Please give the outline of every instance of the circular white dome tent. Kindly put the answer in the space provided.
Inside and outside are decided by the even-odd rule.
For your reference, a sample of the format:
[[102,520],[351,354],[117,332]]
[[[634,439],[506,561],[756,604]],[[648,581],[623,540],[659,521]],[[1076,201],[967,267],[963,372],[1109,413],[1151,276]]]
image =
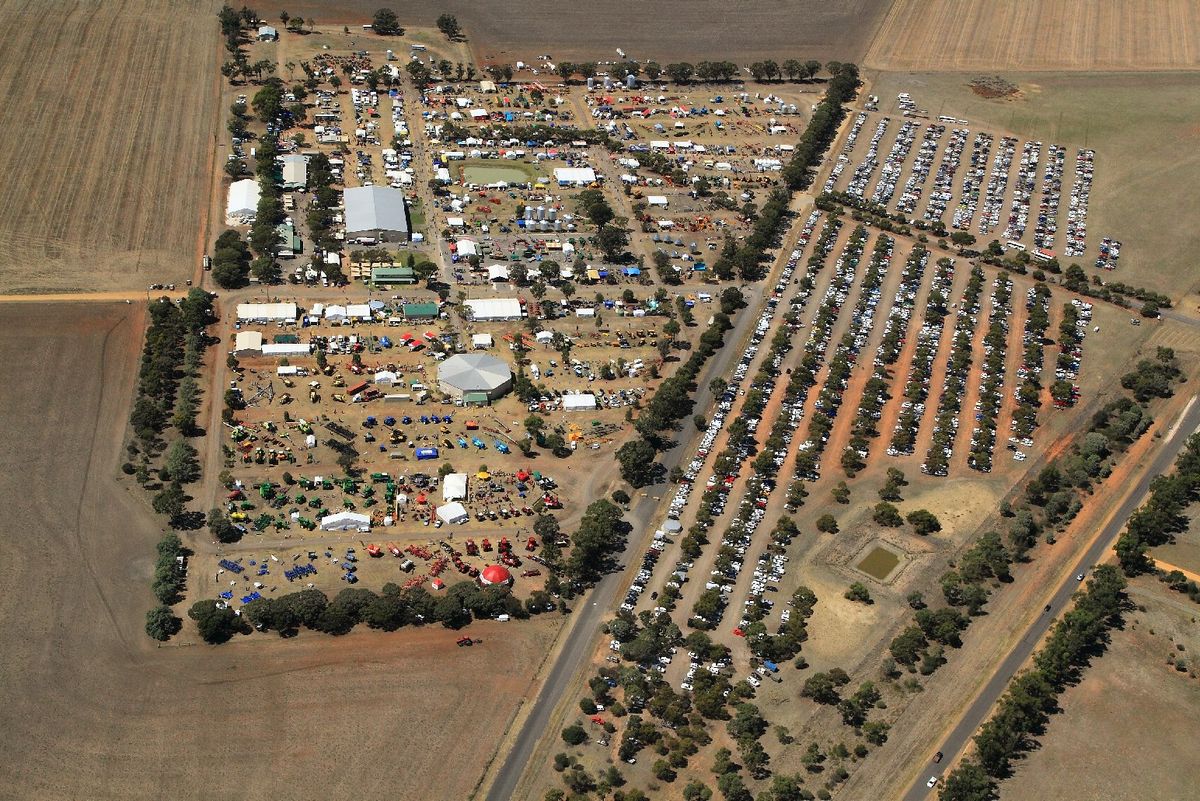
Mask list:
[[499,398],[511,389],[513,381],[512,371],[504,361],[485,354],[461,354],[450,357],[439,365],[438,379],[440,389],[453,397],[462,398],[470,394],[482,393],[490,401]]

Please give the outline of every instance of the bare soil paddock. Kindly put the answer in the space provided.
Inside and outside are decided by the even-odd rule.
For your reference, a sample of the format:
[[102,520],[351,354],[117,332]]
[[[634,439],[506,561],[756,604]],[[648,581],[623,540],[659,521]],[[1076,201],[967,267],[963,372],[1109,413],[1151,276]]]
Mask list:
[[342,795],[349,781],[361,798],[468,798],[524,693],[556,627],[555,620],[471,625],[469,633],[485,642],[468,650],[454,647],[454,633],[439,627],[386,634],[364,630],[340,639],[305,633],[293,641],[258,636],[219,647],[182,644],[158,648],[142,633],[155,542],[161,532],[139,493],[117,478],[122,437],[144,322],[141,306],[121,304],[0,305],[2,394],[0,496],[6,519],[0,531],[0,653],[0,799],[307,799]]
[[[393,5],[404,25],[431,26],[441,12],[456,15],[480,61],[513,61],[547,53],[564,60],[616,60],[619,46],[633,59],[660,61],[726,59],[745,64],[763,58],[790,58],[851,61],[860,60],[889,0],[846,0],[831,4],[822,0],[744,0],[734,3],[711,0],[661,0],[650,5],[631,2],[558,3],[547,0],[518,0],[506,3],[483,3],[466,0],[419,0]],[[318,30],[333,24],[365,24],[382,4],[377,0],[350,0],[334,3],[327,0],[271,0],[254,7],[271,20],[284,8],[293,16],[316,17]]]
[[0,197],[0,293],[133,288],[156,281],[181,283],[195,265],[201,218],[208,205],[220,48],[213,3],[200,0],[72,0],[52,3],[41,0],[0,0],[0,16],[4,21],[4,46],[0,50],[0,105],[5,111],[0,131],[0,172],[6,181]]
[[[1063,714],[1052,716],[1037,748],[1015,764],[1015,776],[1001,785],[1002,799],[1042,798],[1051,801],[1074,799],[1108,799],[1112,801],[1138,801],[1142,799],[1181,799],[1195,797],[1198,748],[1193,734],[1200,687],[1196,677],[1195,605],[1183,595],[1172,593],[1152,578],[1138,578],[1130,588],[1130,599],[1141,608],[1126,613],[1126,627],[1114,631],[1109,649],[1087,668],[1079,685],[1068,689],[1058,700]],[[1174,668],[1178,659],[1184,670]]]
[[1192,0],[1121,0],[1117,2],[1082,3],[1077,0],[1029,0],[1002,2],[991,0],[896,0],[872,41],[865,61],[868,67],[886,70],[1118,70],[1194,69],[1200,62],[1200,7]]

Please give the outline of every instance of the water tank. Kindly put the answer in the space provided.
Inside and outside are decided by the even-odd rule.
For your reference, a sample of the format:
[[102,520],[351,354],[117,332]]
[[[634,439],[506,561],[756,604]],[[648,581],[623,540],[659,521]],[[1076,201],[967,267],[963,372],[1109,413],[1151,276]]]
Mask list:
[[638,80],[636,76],[632,74],[628,74],[625,78],[625,84],[626,88],[630,89],[637,88]]
[[527,221],[533,220],[534,208],[531,206],[527,206],[524,207],[523,218]]
[[547,219],[551,221],[555,220],[557,216],[557,210],[553,207],[549,207],[547,210]]
[[545,211],[546,211],[544,206],[538,206],[536,210],[536,220],[541,221],[545,219]]
[[586,78],[586,86],[588,90],[594,89],[595,85],[594,78]]

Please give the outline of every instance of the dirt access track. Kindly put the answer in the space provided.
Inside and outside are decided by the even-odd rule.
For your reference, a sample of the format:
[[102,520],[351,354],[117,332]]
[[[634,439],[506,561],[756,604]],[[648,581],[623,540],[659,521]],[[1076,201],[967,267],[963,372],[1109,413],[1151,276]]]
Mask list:
[[467,631],[484,642],[468,650],[454,647],[455,634],[440,627],[384,634],[363,629],[339,640],[306,632],[294,641],[258,636],[217,647],[187,644],[195,629],[185,630],[181,643],[158,648],[142,631],[159,525],[146,509],[143,493],[120,480],[117,468],[145,321],[142,304],[0,305],[0,364],[4,364],[0,498],[7,515],[0,541],[0,653],[0,799],[306,799],[338,796],[348,778],[363,798],[467,798],[529,685],[555,628],[554,620],[474,624]]
[[[469,0],[418,0],[393,5],[403,25],[430,27],[441,13],[455,14],[479,62],[509,62],[548,53],[561,60],[618,60],[616,48],[622,48],[631,59],[667,61],[732,60],[744,65],[764,58],[856,61],[862,57],[889,0],[846,0],[834,4],[820,0],[744,0],[734,3],[712,0],[660,0],[649,6],[628,2],[559,3],[546,0],[515,0],[505,3],[482,3]],[[267,19],[276,19],[280,10],[317,20],[317,30],[335,24],[369,23],[376,9],[388,4],[379,0],[345,0],[337,3],[318,0],[273,0],[253,6]]]
[[183,283],[199,259],[201,220],[208,205],[209,179],[219,167],[214,164],[220,46],[214,3],[191,0],[113,0],[109,2],[0,0],[0,16],[5,22],[4,48],[0,52],[0,96],[5,122],[0,128],[0,174],[5,175],[5,190],[0,197],[0,293],[144,288],[148,283]]
[[871,69],[948,71],[967,70],[1064,70],[1068,71],[1193,69],[1200,64],[1200,6],[1192,0],[1129,0],[1083,3],[1073,0],[1023,0],[1019,2],[997,2],[993,0],[896,0],[873,38],[864,63]]

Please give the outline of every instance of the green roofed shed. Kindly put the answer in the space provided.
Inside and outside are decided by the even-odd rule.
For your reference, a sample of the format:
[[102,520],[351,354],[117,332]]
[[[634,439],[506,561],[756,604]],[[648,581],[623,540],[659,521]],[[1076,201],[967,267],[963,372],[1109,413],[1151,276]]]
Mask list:
[[371,271],[371,281],[376,284],[413,284],[417,283],[416,277],[413,269],[406,266],[401,266],[397,267],[374,267]]
[[435,319],[438,315],[438,304],[430,302],[428,303],[409,303],[403,304],[403,316],[408,319]]

